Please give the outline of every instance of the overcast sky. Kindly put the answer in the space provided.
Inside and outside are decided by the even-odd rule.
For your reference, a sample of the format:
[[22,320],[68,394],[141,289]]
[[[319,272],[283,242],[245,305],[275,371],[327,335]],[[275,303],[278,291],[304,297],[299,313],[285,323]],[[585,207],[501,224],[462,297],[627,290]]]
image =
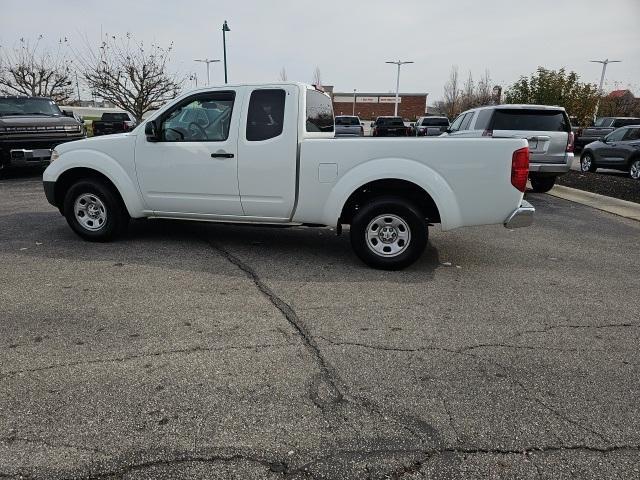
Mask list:
[[[41,33],[49,43],[65,36],[78,47],[82,47],[84,36],[98,45],[101,31],[116,34],[133,33],[137,39],[167,45],[174,41],[173,68],[184,75],[196,71],[201,85],[206,76],[204,65],[192,62],[196,58],[222,58],[222,23],[226,18],[232,31],[227,34],[229,82],[276,81],[283,66],[290,80],[311,82],[315,66],[321,69],[323,84],[335,85],[336,91],[395,91],[396,67],[384,64],[385,60],[413,60],[415,64],[402,67],[401,92],[429,92],[431,102],[440,98],[452,65],[457,65],[463,78],[471,71],[476,79],[488,68],[494,84],[508,86],[520,76],[533,72],[539,65],[576,71],[583,81],[598,83],[602,66],[588,61],[607,58],[624,60],[608,67],[605,89],[630,88],[640,97],[640,0],[417,0],[341,0],[270,0],[266,1],[248,0],[220,1],[208,0],[155,1],[145,0],[0,0],[0,45],[5,48],[14,46],[20,37],[34,39]],[[222,64],[213,64],[212,83],[223,83]]]

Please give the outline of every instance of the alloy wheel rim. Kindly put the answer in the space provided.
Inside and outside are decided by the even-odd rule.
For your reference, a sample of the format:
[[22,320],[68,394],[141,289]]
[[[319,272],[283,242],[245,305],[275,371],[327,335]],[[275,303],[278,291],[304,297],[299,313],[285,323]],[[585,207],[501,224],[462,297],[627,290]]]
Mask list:
[[591,159],[590,155],[586,154],[588,155],[583,156],[581,164],[582,168],[582,171],[585,172],[589,170],[591,166]]
[[107,218],[107,211],[105,206],[101,199],[97,195],[90,193],[85,193],[78,196],[74,204],[74,212],[76,219],[81,226],[87,230],[92,231],[96,231],[102,228],[106,222]]
[[377,216],[369,223],[365,232],[365,236],[368,248],[377,255],[389,258],[397,256],[405,252],[409,245],[411,240],[411,232],[407,222],[397,215],[389,214]]
[[632,178],[637,180],[640,179],[640,160],[635,160],[631,166],[630,171],[630,175]]

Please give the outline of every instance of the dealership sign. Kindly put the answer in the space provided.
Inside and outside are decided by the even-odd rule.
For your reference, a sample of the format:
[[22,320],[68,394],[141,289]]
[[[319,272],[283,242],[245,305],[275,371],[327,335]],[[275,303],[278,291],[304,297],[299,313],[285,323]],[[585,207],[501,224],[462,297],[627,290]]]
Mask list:
[[[396,97],[394,96],[392,97],[379,97],[379,103],[395,103],[396,101]],[[401,97],[398,97],[398,103],[401,103],[402,99]]]

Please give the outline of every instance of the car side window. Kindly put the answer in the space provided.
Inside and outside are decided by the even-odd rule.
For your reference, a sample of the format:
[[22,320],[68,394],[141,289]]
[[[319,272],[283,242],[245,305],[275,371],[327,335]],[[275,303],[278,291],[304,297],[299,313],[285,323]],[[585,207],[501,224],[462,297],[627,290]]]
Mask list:
[[467,113],[461,124],[460,129],[461,130],[468,130],[468,128],[474,115],[474,112],[470,112],[468,113]]
[[459,130],[461,124],[465,116],[465,114],[460,114],[454,121],[450,127],[450,131],[455,131]]
[[247,117],[246,134],[247,141],[261,141],[277,137],[282,134],[283,130],[284,113],[286,96],[286,92],[282,89],[261,89],[252,91],[250,98]]
[[608,135],[606,137],[607,141],[611,142],[620,141],[625,136],[627,129],[625,128],[621,128],[614,131]]
[[628,141],[640,140],[640,128],[629,128],[623,138],[623,140]]
[[235,96],[235,92],[206,92],[187,98],[165,114],[161,120],[159,131],[161,141],[168,142],[214,142],[225,141],[228,137]]

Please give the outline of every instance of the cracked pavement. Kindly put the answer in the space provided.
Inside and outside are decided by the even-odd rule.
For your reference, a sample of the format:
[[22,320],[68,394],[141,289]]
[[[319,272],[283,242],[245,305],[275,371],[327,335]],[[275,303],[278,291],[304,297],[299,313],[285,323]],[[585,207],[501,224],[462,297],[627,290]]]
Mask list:
[[381,272],[364,267],[351,252],[347,235],[338,237],[330,229],[245,227],[152,220],[133,222],[125,239],[109,244],[90,244],[77,239],[58,212],[46,203],[38,176],[23,172],[0,183],[0,478],[191,479],[493,478],[544,479],[634,479],[640,477],[640,301],[640,224],[546,195],[527,195],[538,210],[535,226],[515,232],[498,226],[463,229],[444,233],[432,228],[429,248],[417,264],[402,272]]

